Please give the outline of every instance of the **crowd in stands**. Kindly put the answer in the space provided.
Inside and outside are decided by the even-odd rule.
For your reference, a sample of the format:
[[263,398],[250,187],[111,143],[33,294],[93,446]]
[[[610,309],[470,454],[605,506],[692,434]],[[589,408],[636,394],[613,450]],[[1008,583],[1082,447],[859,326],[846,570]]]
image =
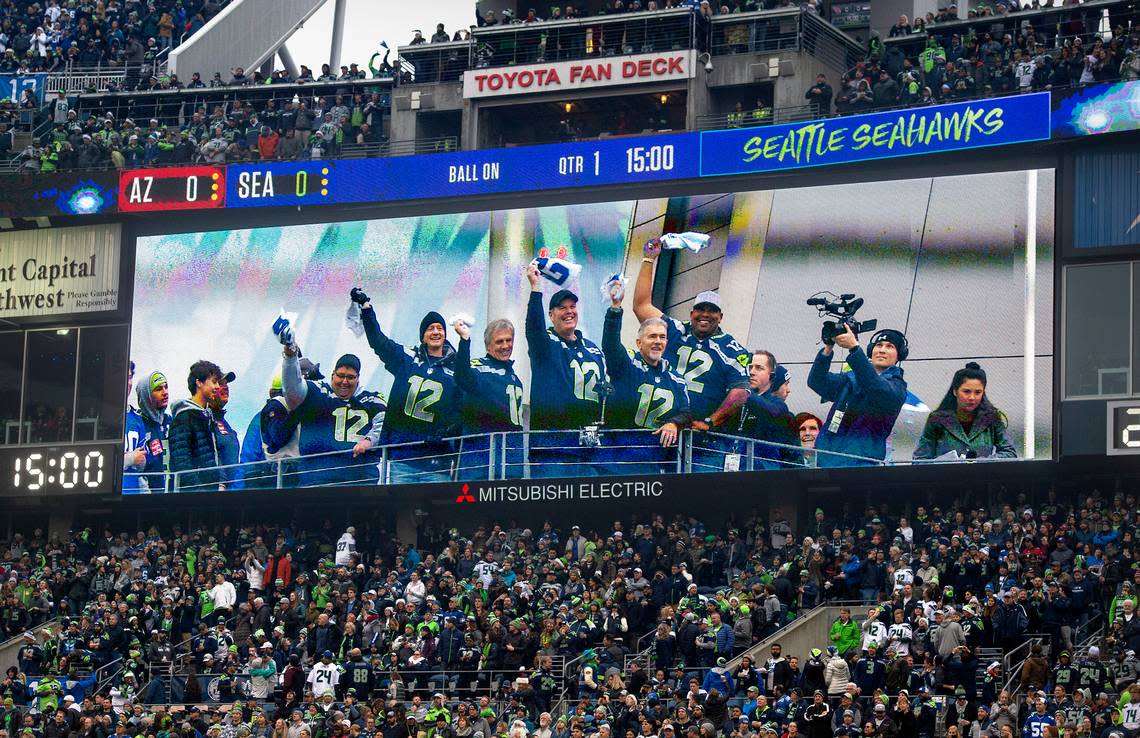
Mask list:
[[[26,639],[0,687],[0,730],[40,738],[263,736],[276,738],[360,736],[458,738],[498,736],[732,736],[934,738],[936,715],[955,736],[1131,736],[1140,727],[1137,599],[1136,498],[1091,493],[1068,504],[1052,492],[1036,506],[1015,498],[988,507],[969,500],[946,507],[809,510],[794,532],[787,520],[756,516],[717,523],[647,514],[585,532],[576,525],[487,525],[463,532],[425,525],[417,543],[399,541],[380,525],[303,528],[250,525],[191,530],[76,531],[65,538],[15,534],[3,554],[0,616],[5,634]],[[792,655],[773,643],[759,658],[734,658],[819,603],[853,600],[818,647]],[[978,663],[982,648],[1014,650],[1033,633],[1044,637],[1007,693],[1000,661]],[[1094,648],[1075,651],[1085,631],[1109,623]],[[176,693],[175,706],[154,707]]]
[[1043,23],[1036,27],[1033,22],[1008,15],[1001,3],[992,28],[971,24],[965,30],[940,31],[938,24],[952,19],[951,10],[940,11],[929,24],[919,22],[916,28],[904,14],[890,30],[891,37],[925,32],[925,46],[917,56],[908,56],[904,44],[882,42],[873,35],[866,60],[848,72],[834,91],[826,78],[816,80],[804,97],[819,115],[830,115],[832,100],[839,115],[899,106],[924,105],[999,95],[1021,93],[1120,80],[1140,80],[1140,20],[1132,8],[1122,15],[1110,14],[1111,36],[1107,39],[1098,33],[1102,18],[1099,11],[1085,15],[1075,10],[1063,24]]
[[80,113],[65,103],[53,108],[54,124],[20,155],[20,167],[26,170],[48,172],[63,169],[121,168],[198,162],[217,163],[280,159],[325,158],[336,156],[346,144],[373,145],[383,142],[381,121],[390,104],[386,93],[370,92],[361,87],[337,88],[334,83],[298,96],[293,90],[281,97],[259,91],[249,94],[226,92],[211,93],[209,88],[202,88],[201,96],[163,101],[108,96],[100,110]]
[[0,5],[0,74],[19,74],[60,71],[69,67],[138,68],[153,62],[160,54],[178,45],[183,38],[199,30],[227,4],[228,0],[86,0],[10,0]]

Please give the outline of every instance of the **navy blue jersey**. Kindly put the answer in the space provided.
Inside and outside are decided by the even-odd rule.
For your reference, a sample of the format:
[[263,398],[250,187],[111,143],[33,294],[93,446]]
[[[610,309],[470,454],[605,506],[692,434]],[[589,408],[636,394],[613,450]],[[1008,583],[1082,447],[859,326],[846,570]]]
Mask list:
[[522,413],[523,385],[514,370],[513,361],[501,361],[489,355],[479,359],[471,359],[471,340],[460,340],[455,362],[455,378],[463,393],[463,435],[482,433],[517,431],[522,429]]
[[692,417],[699,420],[711,416],[723,403],[729,391],[736,388],[749,389],[747,368],[751,360],[751,354],[730,335],[718,329],[712,336],[702,339],[695,336],[689,321],[682,322],[667,316],[661,316],[666,320],[668,340],[665,356],[674,370],[686,380],[691,406]]
[[443,357],[430,357],[422,345],[414,349],[409,349],[384,335],[380,328],[373,309],[368,307],[361,310],[361,316],[369,345],[384,364],[386,370],[393,375],[393,383],[389,395],[389,406],[379,440],[383,444],[434,440],[459,435],[461,424],[461,392],[455,380],[454,363],[454,349],[446,343]]
[[[384,398],[379,392],[361,391],[345,401],[337,396],[328,384],[306,380],[307,391],[304,401],[293,411],[300,423],[299,450],[302,457],[337,451],[348,451],[372,429],[373,423],[383,422],[385,410]],[[345,467],[363,464],[375,464],[375,460],[362,456],[354,460],[348,453],[334,456],[325,456],[313,459],[302,458],[300,486],[308,486],[364,481],[366,476],[360,469],[349,469]],[[368,481],[375,481],[375,474],[373,469]]]
[[618,428],[657,428],[671,420],[683,427],[691,420],[689,397],[684,378],[670,368],[668,360],[663,359],[655,366],[650,366],[639,352],[628,351],[622,346],[620,335],[623,310],[610,308],[605,314],[603,343],[610,379],[615,391],[607,406],[607,425]]
[[528,303],[525,328],[532,374],[530,400],[532,430],[578,429],[597,422],[600,415],[599,397],[596,388],[597,383],[606,380],[605,358],[601,349],[576,331],[573,341],[563,340],[552,328],[548,330],[542,303],[543,297],[540,292],[532,291]]
[[[798,449],[800,442],[794,427],[794,417],[783,400],[769,392],[761,394],[752,391],[740,413],[739,434],[753,439],[781,444],[782,446],[772,446],[763,444],[754,444],[754,456],[768,462],[763,465],[773,468],[785,468],[791,465],[803,465],[802,453]],[[794,446],[798,448],[784,448],[783,446]]]
[[144,491],[161,492],[165,490],[165,479],[164,475],[166,452],[165,444],[167,440],[171,423],[171,416],[167,413],[162,414],[160,423],[141,415],[138,410],[132,408],[127,411],[125,423],[125,452],[131,452],[143,448],[147,455],[142,469],[128,469],[129,473],[124,475],[123,492],[127,494]]

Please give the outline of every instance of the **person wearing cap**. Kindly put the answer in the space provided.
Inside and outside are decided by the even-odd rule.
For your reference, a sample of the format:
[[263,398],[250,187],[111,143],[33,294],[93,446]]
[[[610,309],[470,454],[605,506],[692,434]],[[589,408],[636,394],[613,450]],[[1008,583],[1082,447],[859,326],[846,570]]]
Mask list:
[[1101,660],[1101,655],[1099,646],[1094,645],[1089,647],[1086,658],[1082,659],[1078,662],[1078,670],[1080,687],[1091,692],[1109,691],[1115,687],[1108,668]]
[[[513,353],[515,338],[515,328],[512,322],[501,318],[490,321],[483,332],[485,355],[481,358],[472,358],[471,326],[461,317],[457,317],[451,326],[460,338],[455,361],[455,378],[463,393],[463,438],[459,469],[459,479],[488,479],[489,433],[513,433],[523,430],[522,415],[523,385],[514,368]],[[521,476],[521,443],[516,436],[511,436],[507,443],[509,476]]]
[[187,382],[190,398],[176,402],[173,406],[169,437],[170,470],[173,474],[172,487],[175,491],[198,491],[223,489],[218,471],[214,468],[220,464],[214,431],[214,418],[209,406],[221,383],[227,376],[218,365],[206,360],[199,360],[190,367]]
[[[271,380],[267,399],[261,410],[252,417],[243,436],[239,458],[244,483],[247,488],[270,488],[276,484],[276,465],[262,463],[263,461],[299,457],[299,425],[296,417],[290,413],[284,394],[281,376],[279,372]],[[317,365],[302,356],[299,363],[303,379],[318,381],[325,378]]]
[[219,470],[222,482],[227,490],[238,490],[245,489],[240,468],[236,466],[239,462],[240,441],[235,431],[226,418],[226,407],[230,396],[229,385],[235,378],[234,372],[228,372],[219,378],[217,389],[208,400],[208,406],[212,414],[214,440],[219,463],[223,468]]
[[[653,429],[652,433],[661,446],[674,446],[682,430],[690,425],[692,419],[686,382],[671,366],[664,357],[667,345],[667,324],[661,317],[644,319],[640,324],[635,342],[637,352],[627,352],[621,342],[622,306],[623,291],[619,284],[610,291],[611,305],[605,314],[602,345],[614,393],[606,424],[613,427]],[[618,460],[623,461],[640,458],[663,462],[669,459],[635,448],[647,445],[645,434],[619,434],[618,445],[623,446]],[[649,464],[644,472],[655,473],[661,470],[657,464]],[[619,464],[617,469],[623,473],[637,473],[631,468]]]
[[[361,361],[355,354],[344,354],[335,362],[329,383],[304,378],[301,366],[301,352],[296,343],[294,331],[286,319],[280,318],[273,328],[283,346],[281,376],[286,405],[299,429],[298,451],[302,458],[299,463],[300,472],[294,486],[356,482],[374,482],[376,478],[375,464],[365,465],[366,459],[354,462],[363,439],[379,432],[378,427],[386,409],[383,396],[378,393],[360,389]],[[303,458],[314,454],[324,454],[313,459]]]
[[749,383],[751,390],[740,414],[738,434],[763,442],[753,445],[752,455],[761,461],[763,468],[777,469],[803,465],[803,457],[798,438],[793,427],[794,418],[777,389],[790,385],[790,374],[786,368],[778,364],[772,352],[760,349],[753,352],[748,369]]
[[[639,322],[658,317],[665,321],[668,341],[665,357],[688,382],[694,430],[733,433],[733,428],[719,428],[737,413],[749,395],[747,367],[750,359],[748,351],[729,334],[720,329],[723,316],[721,296],[716,291],[702,291],[695,298],[687,321],[679,321],[667,315],[653,303],[655,266],[662,251],[661,240],[655,239],[647,243],[633,294],[633,311]],[[725,468],[725,449],[708,448],[700,454],[694,449],[694,467],[702,467],[700,471],[719,471]],[[700,445],[706,447],[715,446],[706,439]]]
[[[866,352],[859,346],[857,336],[845,325],[845,332],[826,342],[815,358],[807,380],[808,385],[823,401],[833,403],[815,446],[818,452],[832,452],[818,454],[817,463],[822,467],[875,465],[886,457],[887,441],[907,396],[907,383],[898,364],[908,357],[909,347],[903,333],[890,329],[880,330],[871,337]],[[846,363],[852,371],[830,372],[830,367],[836,345],[848,351]]]
[[987,374],[976,362],[970,362],[954,373],[950,386],[941,402],[928,416],[920,439],[912,457],[917,460],[937,459],[950,452],[966,458],[1017,458],[1016,448],[1008,436],[1008,424],[1005,414],[992,404],[987,393]]
[[605,385],[607,373],[603,351],[579,331],[578,296],[567,289],[559,289],[550,297],[545,317],[543,313],[542,277],[537,267],[532,263],[526,267],[526,277],[530,285],[525,324],[532,379],[530,397],[531,414],[530,427],[532,431],[573,431],[573,433],[538,433],[531,436],[531,473],[540,476],[579,476],[593,470],[582,464],[594,458],[589,448],[577,448],[579,429],[598,424],[601,418],[601,398],[598,385]]
[[137,407],[129,407],[126,415],[125,424],[126,451],[124,465],[123,494],[139,492],[163,492],[167,489],[165,473],[166,448],[172,417],[167,411],[169,404],[169,387],[165,375],[157,370],[144,375],[135,387]]
[[445,318],[436,311],[429,311],[420,321],[415,348],[407,347],[384,334],[368,295],[356,287],[350,292],[350,300],[360,308],[360,317],[368,343],[393,378],[389,394],[389,407],[377,438],[362,439],[358,445],[368,448],[374,441],[383,444],[415,444],[390,450],[392,484],[450,480],[453,457],[451,443],[439,439],[461,435],[461,392],[455,380],[455,352],[447,337]]

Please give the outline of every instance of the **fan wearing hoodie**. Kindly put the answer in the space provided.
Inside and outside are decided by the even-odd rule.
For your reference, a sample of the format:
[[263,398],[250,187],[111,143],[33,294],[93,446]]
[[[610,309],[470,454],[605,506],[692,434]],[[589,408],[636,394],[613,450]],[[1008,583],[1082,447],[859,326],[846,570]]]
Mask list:
[[172,418],[166,410],[169,404],[169,391],[167,379],[162,372],[155,371],[145,375],[144,380],[135,386],[138,408],[129,408],[125,420],[126,454],[125,468],[128,473],[124,475],[123,492],[127,494],[142,492],[163,492],[166,488],[164,475],[167,443]]
[[381,329],[369,297],[356,287],[350,293],[350,299],[360,305],[361,317],[368,343],[393,378],[388,409],[378,441],[382,444],[419,443],[390,450],[392,484],[450,480],[454,450],[451,443],[441,440],[460,435],[462,396],[455,377],[455,350],[448,341],[445,319],[434,310],[425,315],[419,325],[419,340],[415,348],[406,347],[386,336]]
[[215,442],[213,416],[209,408],[209,404],[225,376],[218,365],[206,360],[200,360],[191,365],[186,385],[192,397],[175,403],[169,434],[170,472],[178,473],[173,481],[175,491],[201,491],[222,489],[217,470],[206,471],[218,465],[218,455]]

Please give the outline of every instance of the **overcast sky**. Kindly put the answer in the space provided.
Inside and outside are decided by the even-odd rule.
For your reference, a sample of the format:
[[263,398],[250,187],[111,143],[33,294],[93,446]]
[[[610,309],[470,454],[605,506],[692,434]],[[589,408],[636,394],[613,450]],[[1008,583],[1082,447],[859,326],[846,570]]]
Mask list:
[[[383,39],[393,48],[409,43],[415,29],[420,29],[428,39],[434,31],[436,24],[442,22],[450,35],[459,27],[466,27],[474,23],[474,0],[347,0],[347,7],[341,64],[357,62],[366,70],[368,61]],[[287,45],[296,63],[308,65],[317,74],[322,63],[327,61],[330,48],[334,1],[328,0],[309,22],[288,41]]]

